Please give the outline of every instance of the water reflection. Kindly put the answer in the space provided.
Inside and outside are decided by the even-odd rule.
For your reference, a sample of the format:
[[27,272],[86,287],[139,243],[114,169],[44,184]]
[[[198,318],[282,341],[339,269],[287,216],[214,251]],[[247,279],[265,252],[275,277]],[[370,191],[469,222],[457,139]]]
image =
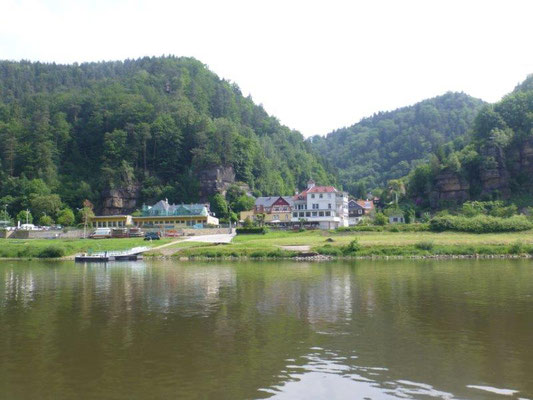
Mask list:
[[430,262],[378,262],[323,264],[291,263],[200,263],[146,262],[91,264],[21,262],[0,264],[0,391],[8,398],[216,398],[444,398],[532,398],[533,355],[530,344],[533,327],[533,270],[531,261],[498,261]]

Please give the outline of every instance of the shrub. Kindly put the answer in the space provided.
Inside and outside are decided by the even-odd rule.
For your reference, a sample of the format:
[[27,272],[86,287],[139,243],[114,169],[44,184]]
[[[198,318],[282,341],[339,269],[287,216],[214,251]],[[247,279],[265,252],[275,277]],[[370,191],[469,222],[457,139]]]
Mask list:
[[335,247],[331,245],[327,244],[323,246],[316,249],[316,251],[320,254],[325,255],[336,256],[340,256],[344,253],[342,251],[339,247]]
[[374,224],[382,226],[387,224],[388,222],[388,218],[383,213],[377,212],[374,218]]
[[401,224],[381,226],[375,226],[359,225],[348,227],[341,227],[336,229],[337,232],[380,232],[384,231],[397,232],[414,232],[429,231],[429,223],[415,223],[413,224]]
[[236,229],[236,233],[239,234],[265,234],[268,232],[268,228],[264,227],[242,227]]
[[424,250],[429,251],[433,249],[434,247],[434,243],[431,241],[422,241],[415,244],[415,248],[416,248],[420,250]]
[[342,246],[342,253],[346,255],[349,255],[357,253],[361,248],[362,247],[360,243],[359,243],[357,239],[353,239],[348,245],[344,246]]
[[528,220],[524,215],[516,215],[509,218],[505,218],[482,215],[478,215],[474,217],[470,218],[462,216],[456,216],[448,215],[435,217],[430,222],[430,229],[435,232],[450,231],[458,231],[476,233],[491,233],[502,232],[523,231],[528,230],[533,228],[533,223]]
[[42,258],[56,258],[63,257],[65,254],[65,248],[53,245],[52,245],[47,247],[46,247],[40,251],[37,255],[37,257]]
[[512,254],[520,254],[524,253],[525,249],[524,248],[524,244],[520,241],[518,241],[514,243],[509,247],[509,253]]

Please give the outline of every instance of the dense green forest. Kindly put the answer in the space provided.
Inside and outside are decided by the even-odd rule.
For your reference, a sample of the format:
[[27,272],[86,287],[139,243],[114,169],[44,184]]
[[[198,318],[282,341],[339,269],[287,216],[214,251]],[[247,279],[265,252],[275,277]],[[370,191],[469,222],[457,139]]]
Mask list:
[[416,167],[405,180],[408,198],[423,207],[444,208],[455,207],[465,199],[480,200],[497,200],[502,199],[522,207],[532,206],[533,183],[533,75],[530,75],[524,82],[517,86],[513,92],[506,96],[498,103],[484,106],[477,115],[463,146],[456,148],[446,146],[430,155],[430,161]]
[[142,187],[139,202],[157,200],[164,196],[177,203],[195,201],[198,196],[197,172],[216,165],[234,167],[237,181],[246,182],[255,195],[291,194],[311,177],[322,183],[333,183],[333,175],[328,173],[301,134],[282,125],[249,97],[244,97],[236,85],[220,78],[195,59],[169,56],[134,60],[66,65],[0,61],[0,205],[7,205],[11,216],[21,210],[34,207],[45,200],[51,206],[34,211],[56,215],[63,206],[80,207],[85,198],[98,206],[103,190],[138,184]]
[[464,145],[465,135],[469,129],[476,114],[485,103],[462,93],[447,93],[441,96],[390,112],[381,112],[352,126],[334,131],[324,137],[316,136],[309,139],[313,146],[314,150],[339,170],[339,180],[344,189],[357,196],[365,196],[368,190],[386,186],[388,180],[400,178],[406,175],[417,165],[427,160],[430,154],[453,140],[452,146],[460,148]]

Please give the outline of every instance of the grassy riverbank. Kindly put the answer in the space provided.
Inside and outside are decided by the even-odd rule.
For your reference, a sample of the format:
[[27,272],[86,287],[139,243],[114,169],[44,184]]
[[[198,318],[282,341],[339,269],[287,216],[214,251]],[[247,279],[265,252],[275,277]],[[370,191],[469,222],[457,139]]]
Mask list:
[[[430,232],[344,232],[307,231],[303,232],[271,232],[264,234],[237,235],[230,244],[217,244],[188,241],[179,241],[162,249],[156,249],[145,255],[155,257],[202,258],[268,258],[295,257],[303,255],[318,254],[336,257],[437,257],[460,256],[500,256],[533,255],[533,231],[506,233],[480,234],[449,232],[436,233]],[[79,239],[57,239],[53,240],[37,239],[16,240],[12,239],[0,239],[0,258],[39,258],[71,256],[80,252],[114,250],[121,250],[139,246],[160,246],[176,239],[164,239],[152,242],[145,241],[141,238],[133,239],[103,239],[99,240]]]
[[96,252],[100,251],[123,250],[141,246],[158,246],[169,242],[173,239],[163,239],[151,242],[142,240],[144,238],[129,238],[127,239],[23,239],[0,239],[0,258],[44,258],[70,256],[78,253],[92,251]]
[[[315,253],[337,257],[366,257],[409,256],[430,257],[435,256],[506,255],[533,254],[533,231],[515,233],[479,234],[448,232],[439,233],[425,232],[342,232],[307,231],[298,233],[290,232],[271,232],[264,235],[237,235],[232,243],[224,245],[190,242],[174,244],[179,248],[172,256],[192,258],[222,258],[239,257],[260,258],[293,257],[303,253]],[[152,256],[162,255],[155,250]]]

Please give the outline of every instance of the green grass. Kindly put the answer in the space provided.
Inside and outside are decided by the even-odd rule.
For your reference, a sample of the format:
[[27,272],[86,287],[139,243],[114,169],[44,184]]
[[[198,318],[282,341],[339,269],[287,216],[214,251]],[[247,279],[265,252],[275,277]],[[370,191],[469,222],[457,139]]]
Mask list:
[[[488,255],[533,254],[533,232],[481,234],[450,232],[439,233],[427,232],[345,232],[319,231],[290,232],[281,231],[257,235],[249,234],[235,237],[232,243],[226,245],[198,244],[180,250],[174,256],[194,258],[214,258],[237,257],[262,258],[291,257],[299,254],[292,251],[283,250],[280,246],[296,246],[309,245],[312,252],[339,257],[348,256],[364,257],[415,256]],[[347,251],[350,243],[357,239],[358,247],[357,251]]]
[[[165,255],[165,249],[174,250],[173,257],[204,258],[233,258],[237,257],[258,258],[271,258],[292,257],[299,254],[294,251],[283,249],[282,246],[309,246],[313,252],[340,257],[434,256],[473,255],[500,255],[533,254],[533,231],[483,234],[455,232],[353,232],[311,231],[297,232],[275,231],[264,234],[237,235],[231,244],[217,244],[188,241],[179,241],[165,248],[146,253],[155,257]],[[79,252],[92,251],[120,250],[138,246],[157,246],[167,243],[174,239],[164,239],[152,242],[146,242],[141,238],[133,239],[110,239],[92,240],[86,239],[60,240],[29,239],[25,240],[0,239],[0,257],[15,257],[26,258],[50,256],[56,254],[72,255]],[[354,240],[358,241],[356,248],[350,245]]]
[[143,238],[123,238],[119,239],[21,239],[0,239],[0,258],[28,258],[39,257],[44,258],[73,255],[77,253],[92,251],[96,252],[100,251],[123,250],[135,247],[142,246],[153,247],[167,243],[173,239],[163,239],[156,241],[144,241]]

